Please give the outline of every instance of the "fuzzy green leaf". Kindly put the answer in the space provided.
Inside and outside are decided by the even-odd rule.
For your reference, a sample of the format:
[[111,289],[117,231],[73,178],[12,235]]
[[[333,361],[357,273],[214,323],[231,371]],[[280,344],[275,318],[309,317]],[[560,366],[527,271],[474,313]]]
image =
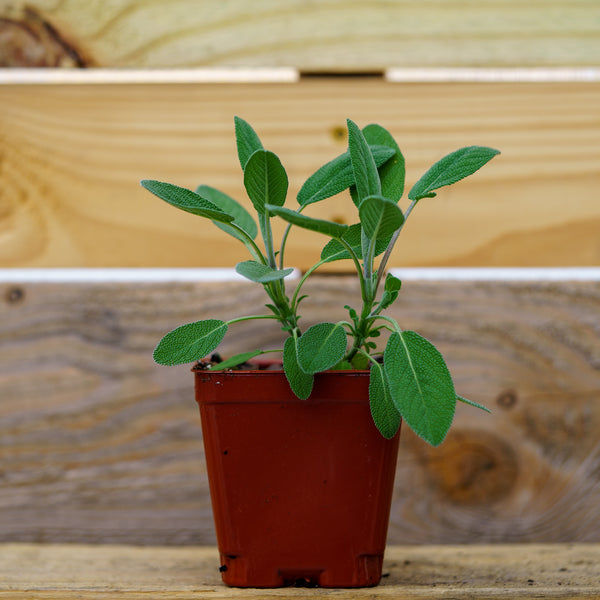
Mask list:
[[[341,242],[336,239],[332,239],[326,244],[321,253],[321,259],[330,262],[351,258],[350,254],[347,249],[343,246]],[[362,259],[361,233],[362,229],[360,223],[350,225],[342,237],[342,239],[348,243],[358,258]],[[389,239],[376,240],[375,256],[378,256],[385,251],[389,243]]]
[[404,217],[400,208],[392,201],[379,196],[367,196],[361,203],[359,209],[359,215],[363,229],[368,239],[385,239],[390,237],[404,223]]
[[235,267],[236,272],[253,282],[260,283],[266,283],[283,279],[293,272],[293,268],[288,268],[279,270],[253,260],[249,260],[238,263]]
[[357,124],[347,118],[348,134],[348,150],[350,154],[355,183],[360,204],[365,197],[373,195],[381,195],[381,183],[378,171],[372,154],[369,146],[365,139],[363,134]]
[[[298,203],[303,206],[331,197],[355,185],[355,181],[351,158],[349,152],[345,152],[320,168],[305,181],[297,196]],[[379,167],[391,159],[396,151],[384,145],[375,145],[370,148],[375,164]]]
[[370,407],[372,416],[375,424],[383,436],[387,439],[391,439],[397,432],[400,426],[401,421],[401,417],[392,400],[386,376],[382,366],[378,363],[373,363],[370,372],[369,391]]
[[[233,223],[245,231],[251,239],[255,239],[258,233],[258,229],[255,221],[248,211],[238,202],[226,194],[214,188],[205,185],[201,185],[196,188],[196,193],[213,203],[221,210],[234,217]],[[215,225],[239,240],[246,242],[245,238],[228,224],[215,221]]]
[[249,197],[258,213],[264,216],[266,204],[281,206],[285,203],[288,186],[288,178],[286,172],[279,159],[274,153],[264,150],[257,150],[248,159],[244,172],[244,184]]
[[215,319],[210,319],[183,325],[166,334],[155,348],[153,356],[156,362],[163,365],[174,365],[188,363],[202,359],[213,351],[223,339],[228,329],[227,322]]
[[233,356],[219,363],[212,365],[211,366],[210,370],[213,371],[223,370],[233,368],[240,365],[257,356],[263,354],[263,351],[259,350],[252,351],[241,353]]
[[412,188],[408,195],[409,199],[414,200],[435,196],[434,190],[450,185],[476,172],[500,152],[492,148],[477,146],[468,146],[460,149],[447,155],[431,167]]
[[379,173],[381,184],[382,196],[395,202],[398,202],[402,196],[404,190],[405,174],[405,161],[401,151],[398,145],[390,133],[378,124],[371,124],[362,129],[363,135],[372,149],[374,145],[385,146],[396,152],[391,159],[381,166],[375,162],[379,168]]
[[174,206],[184,211],[222,223],[228,223],[234,221],[234,216],[227,213],[222,210],[216,205],[192,191],[172,184],[153,180],[142,180],[141,185],[146,189],[161,199]]
[[347,337],[344,329],[340,324],[330,323],[319,323],[306,330],[298,340],[298,361],[301,368],[305,373],[317,373],[331,368],[343,358],[347,345]]
[[410,428],[418,435],[434,446],[439,445],[443,440],[453,420],[457,398],[451,376],[441,354],[428,340],[411,331],[406,331],[401,333],[395,332],[390,335],[384,354],[384,366],[394,404]]
[[482,410],[491,414],[491,410],[486,407],[483,405],[473,401],[467,399],[459,395],[457,395],[457,400],[470,406],[478,408]]
[[398,296],[402,284],[401,280],[397,278],[390,273],[388,273],[385,281],[384,288],[384,292],[381,299],[379,306],[380,309],[383,310],[387,308],[395,301]]
[[250,157],[256,150],[263,149],[263,146],[258,136],[252,127],[244,120],[236,116],[234,117],[236,141],[238,156],[242,169],[245,170],[246,165]]
[[270,205],[266,205],[266,209],[269,213],[280,217],[286,221],[296,226],[323,234],[333,238],[340,238],[348,228],[347,225],[325,220],[317,219],[309,217],[287,208]]
[[297,356],[297,341],[294,337],[289,337],[285,340],[283,355],[283,366],[286,377],[294,394],[300,399],[305,400],[309,397],[313,387],[314,377],[312,374],[305,373],[300,367]]

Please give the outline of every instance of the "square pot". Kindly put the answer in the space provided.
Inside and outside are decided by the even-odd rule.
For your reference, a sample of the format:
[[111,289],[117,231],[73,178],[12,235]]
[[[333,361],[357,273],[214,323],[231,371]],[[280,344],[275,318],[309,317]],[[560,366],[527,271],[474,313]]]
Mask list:
[[223,580],[227,585],[243,587],[277,587],[296,584],[329,587],[359,587],[375,585],[380,582],[398,450],[399,434],[390,440],[384,439],[375,427],[370,412],[368,393],[369,371],[333,371],[317,374],[312,394],[307,400],[300,400],[291,391],[283,371],[211,371],[195,369],[196,399],[200,407],[208,474]]

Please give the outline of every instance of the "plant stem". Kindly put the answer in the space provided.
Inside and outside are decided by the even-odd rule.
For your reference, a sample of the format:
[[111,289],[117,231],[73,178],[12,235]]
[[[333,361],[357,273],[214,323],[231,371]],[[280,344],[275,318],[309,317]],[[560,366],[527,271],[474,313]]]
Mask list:
[[404,214],[404,220],[402,224],[394,234],[389,243],[378,267],[378,275],[375,287],[375,293],[376,293],[384,273],[388,261],[395,244],[410,214],[419,200],[413,200]]
[[274,315],[255,315],[240,317],[231,320],[226,322],[228,326],[229,325],[236,323],[250,320],[269,319],[275,319],[280,320],[279,317],[273,314]]
[[308,269],[303,275],[294,292],[291,303],[291,308],[295,315],[297,309],[298,303],[297,299],[300,291],[305,281],[309,278],[311,274],[321,266],[327,262],[326,260],[321,260]]

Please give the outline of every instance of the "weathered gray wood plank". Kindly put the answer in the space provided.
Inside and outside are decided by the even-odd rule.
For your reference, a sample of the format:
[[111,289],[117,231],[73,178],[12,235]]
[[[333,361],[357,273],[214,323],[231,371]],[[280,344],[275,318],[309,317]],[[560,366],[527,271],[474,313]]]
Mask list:
[[[162,283],[5,283],[0,286],[0,541],[123,542],[142,544],[201,544],[214,542],[199,423],[188,367],[161,368],[152,363],[151,349],[164,332],[184,322],[215,316],[226,318],[261,309],[262,291],[247,283]],[[439,449],[430,449],[406,430],[402,438],[390,532],[390,543],[539,542],[600,541],[600,282],[454,282],[409,281],[392,311],[405,329],[415,329],[433,341],[446,357],[460,393],[492,408],[492,416],[461,405],[453,432]],[[319,319],[344,319],[343,303],[358,304],[358,292],[351,278],[322,276],[306,286],[320,301],[305,301],[305,326]],[[222,346],[224,355],[257,346],[280,347],[278,327],[259,323],[234,327]]]

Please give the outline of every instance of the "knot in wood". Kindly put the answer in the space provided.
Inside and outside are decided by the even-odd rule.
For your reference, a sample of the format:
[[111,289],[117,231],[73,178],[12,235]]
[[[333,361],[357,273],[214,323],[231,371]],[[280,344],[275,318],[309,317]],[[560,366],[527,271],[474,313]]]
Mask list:
[[493,503],[508,495],[516,483],[518,472],[518,463],[513,449],[503,440],[488,432],[463,430],[451,432],[445,442],[438,448],[429,449],[424,459],[426,469],[433,484],[444,498],[455,504],[474,505],[481,505]]

